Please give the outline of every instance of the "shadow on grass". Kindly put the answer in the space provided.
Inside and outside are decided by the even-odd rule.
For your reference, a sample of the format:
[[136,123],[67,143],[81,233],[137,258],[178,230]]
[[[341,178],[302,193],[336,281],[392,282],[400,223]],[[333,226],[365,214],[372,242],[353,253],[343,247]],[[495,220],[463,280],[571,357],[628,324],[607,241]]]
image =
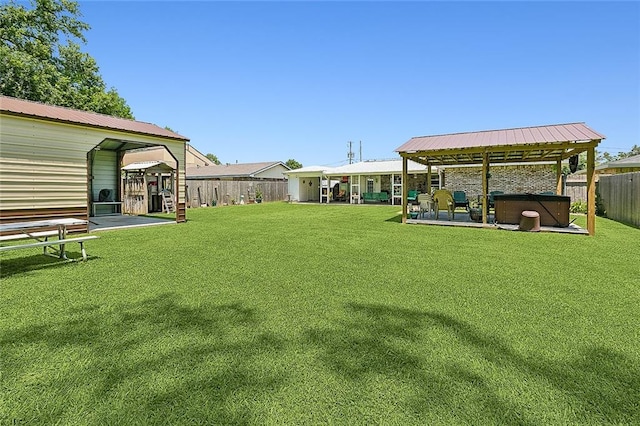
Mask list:
[[[259,324],[254,311],[237,304],[217,306],[205,305],[194,307],[181,305],[174,294],[165,294],[158,297],[122,306],[108,307],[92,306],[70,312],[68,320],[61,322],[15,329],[4,334],[0,340],[3,350],[4,383],[19,383],[24,377],[39,376],[39,384],[34,388],[20,386],[8,395],[14,402],[12,417],[28,423],[87,422],[101,424],[175,424],[184,422],[213,424],[248,423],[254,419],[254,410],[261,398],[279,387],[286,375],[273,361],[281,350],[282,342],[271,334],[254,331]],[[34,367],[34,362],[50,364]],[[75,361],[69,362],[68,356],[74,357]]]
[[[594,348],[566,363],[534,356],[523,357],[497,336],[485,335],[470,324],[441,313],[419,311],[378,305],[348,304],[346,319],[333,329],[309,330],[306,342],[320,348],[319,360],[333,372],[361,385],[382,375],[387,381],[409,384],[411,392],[397,395],[404,411],[421,418],[434,413],[455,417],[457,421],[480,423],[536,424],[548,417],[543,403],[540,407],[529,407],[528,401],[535,400],[540,387],[550,387],[564,396],[554,407],[557,415],[572,416],[561,420],[568,422],[607,423],[628,424],[638,420],[640,395],[640,368],[637,363],[621,354],[605,348]],[[514,375],[516,397],[505,398],[504,380],[508,380],[509,375]],[[476,372],[488,370],[500,372],[482,375]],[[574,411],[564,415],[564,403]],[[477,367],[488,362],[488,368]],[[517,395],[524,386],[524,395]]]
[[[81,251],[75,252],[72,250],[66,250],[67,260],[48,255],[43,255],[41,249],[39,254],[23,256],[0,260],[0,278],[7,278],[12,276],[26,273],[37,270],[41,270],[64,266],[77,261],[83,261]],[[87,262],[97,257],[88,255]]]
[[385,222],[400,223],[402,223],[402,214],[399,214],[385,220]]

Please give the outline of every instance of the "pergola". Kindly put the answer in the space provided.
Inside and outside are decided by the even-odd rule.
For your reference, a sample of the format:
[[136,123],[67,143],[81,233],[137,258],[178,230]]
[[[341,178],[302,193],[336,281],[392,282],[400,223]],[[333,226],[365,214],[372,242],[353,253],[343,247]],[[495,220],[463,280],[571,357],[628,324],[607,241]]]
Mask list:
[[[562,182],[561,161],[587,151],[587,229],[590,235],[595,234],[595,182],[594,178],[595,160],[595,148],[605,136],[591,129],[584,123],[571,123],[554,125],[450,134],[415,137],[396,149],[403,161],[403,182],[407,182],[407,163],[409,159],[427,166],[429,175],[431,166],[482,164],[482,193],[486,201],[488,190],[488,176],[491,164],[551,161],[555,160],[557,164],[556,179],[556,193],[560,195],[562,191]],[[406,224],[407,214],[407,185],[403,185],[402,222]],[[482,208],[483,224],[487,223],[488,206],[484,201]]]

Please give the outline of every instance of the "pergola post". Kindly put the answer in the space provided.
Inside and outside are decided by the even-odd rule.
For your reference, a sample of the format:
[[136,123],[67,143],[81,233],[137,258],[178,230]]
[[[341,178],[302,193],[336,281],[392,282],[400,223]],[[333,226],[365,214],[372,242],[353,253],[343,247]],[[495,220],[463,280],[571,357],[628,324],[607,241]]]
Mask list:
[[407,217],[407,200],[408,192],[407,188],[408,172],[408,161],[406,156],[402,156],[402,223],[406,223]]
[[595,206],[596,204],[595,199],[596,195],[595,186],[595,147],[591,146],[587,151],[587,229],[590,236],[595,235]]
[[556,195],[562,195],[562,176],[563,178],[562,169],[562,160],[560,157],[557,161],[556,168]]
[[483,155],[482,174],[482,195],[483,199],[482,208],[482,220],[483,224],[487,224],[489,208],[488,205],[488,199],[487,195],[488,191],[488,180],[489,166],[488,153],[484,151]]
[[428,194],[431,194],[431,175],[432,173],[431,164],[428,164],[427,167],[427,185],[426,189]]

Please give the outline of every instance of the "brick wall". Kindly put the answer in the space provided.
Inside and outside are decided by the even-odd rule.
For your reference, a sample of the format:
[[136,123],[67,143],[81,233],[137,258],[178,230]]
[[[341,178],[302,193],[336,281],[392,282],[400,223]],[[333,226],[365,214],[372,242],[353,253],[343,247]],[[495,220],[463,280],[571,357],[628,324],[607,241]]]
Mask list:
[[[499,190],[508,193],[536,193],[556,190],[556,173],[552,165],[492,165],[490,168],[489,191]],[[461,190],[465,192],[470,200],[476,200],[477,196],[482,194],[482,166],[476,167],[451,167],[445,169],[444,187],[450,191]]]

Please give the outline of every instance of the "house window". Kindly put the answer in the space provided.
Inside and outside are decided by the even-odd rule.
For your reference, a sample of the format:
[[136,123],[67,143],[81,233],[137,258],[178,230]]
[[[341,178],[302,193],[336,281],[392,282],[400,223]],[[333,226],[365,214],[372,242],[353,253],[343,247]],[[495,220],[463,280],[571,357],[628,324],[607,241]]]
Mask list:
[[371,193],[374,192],[374,183],[373,179],[367,179],[367,192]]

